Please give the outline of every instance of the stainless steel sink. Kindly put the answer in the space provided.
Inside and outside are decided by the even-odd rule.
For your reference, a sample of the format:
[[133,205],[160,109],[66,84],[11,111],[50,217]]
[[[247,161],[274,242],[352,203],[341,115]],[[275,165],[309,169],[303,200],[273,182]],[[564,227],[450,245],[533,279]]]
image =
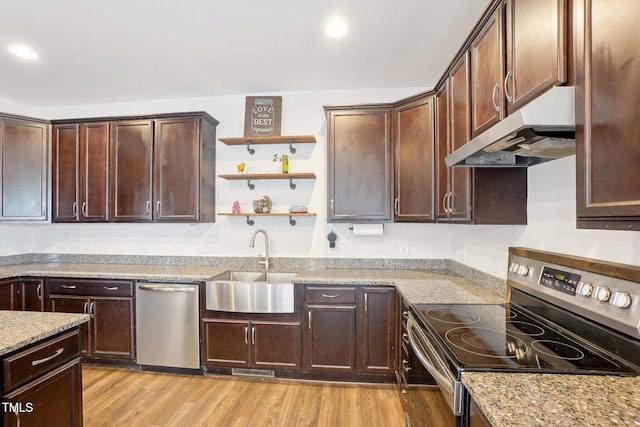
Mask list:
[[227,280],[214,280],[206,282],[206,310],[233,312],[256,313],[294,313],[294,287],[292,280],[296,273],[284,272],[252,272],[230,271]]
[[228,280],[232,281],[249,282],[260,281],[258,282],[279,283],[291,283],[293,278],[297,274],[290,272],[254,272],[233,271],[229,272]]
[[218,280],[206,282],[206,310],[232,312],[255,313],[294,313],[294,285],[290,283],[271,283],[255,281],[251,282]]

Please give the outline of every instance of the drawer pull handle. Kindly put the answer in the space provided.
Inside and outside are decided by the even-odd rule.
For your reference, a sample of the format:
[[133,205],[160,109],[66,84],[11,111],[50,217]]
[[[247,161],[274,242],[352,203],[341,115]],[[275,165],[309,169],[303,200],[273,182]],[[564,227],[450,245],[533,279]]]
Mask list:
[[402,362],[402,369],[403,371],[408,373],[411,369],[409,366],[409,362],[405,359],[403,359]]
[[322,294],[322,297],[327,298],[336,298],[340,296],[340,294]]
[[115,291],[119,289],[119,287],[117,286],[108,287],[110,286],[103,286],[104,290],[111,291]]
[[402,317],[406,319],[410,318],[409,317],[409,312],[407,311],[403,311],[402,313]]
[[75,289],[78,287],[75,285],[64,285],[63,283],[62,288],[67,289]]
[[36,366],[47,362],[59,356],[63,353],[64,349],[65,348],[60,348],[56,350],[54,354],[48,357],[41,359],[39,359],[32,361],[32,366]]

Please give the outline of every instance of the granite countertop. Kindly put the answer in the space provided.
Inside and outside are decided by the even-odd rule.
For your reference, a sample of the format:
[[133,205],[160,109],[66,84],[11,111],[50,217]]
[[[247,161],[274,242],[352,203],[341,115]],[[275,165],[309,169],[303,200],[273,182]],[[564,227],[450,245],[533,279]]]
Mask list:
[[640,377],[627,377],[584,375],[540,374],[488,373],[463,372],[462,381],[482,411],[494,427],[507,426],[511,427],[550,426],[640,426]]
[[0,310],[0,356],[7,354],[35,342],[72,328],[88,321],[90,317],[88,314],[54,313],[46,312],[18,311],[12,311]]
[[294,279],[295,283],[334,285],[362,284],[367,285],[394,285],[409,304],[426,303],[503,303],[505,298],[475,283],[445,270],[432,270],[428,271],[412,270],[341,269],[309,269],[299,271]]
[[85,264],[59,263],[57,264],[29,264],[0,267],[0,277],[33,276],[53,277],[98,278],[114,279],[182,281],[196,282],[209,280],[229,270],[227,267],[181,266],[148,265],[128,264]]

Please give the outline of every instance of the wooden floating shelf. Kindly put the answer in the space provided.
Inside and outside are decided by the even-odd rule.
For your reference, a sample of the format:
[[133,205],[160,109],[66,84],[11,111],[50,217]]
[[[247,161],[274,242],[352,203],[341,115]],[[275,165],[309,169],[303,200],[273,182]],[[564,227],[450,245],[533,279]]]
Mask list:
[[228,145],[245,145],[249,143],[253,145],[266,144],[278,144],[301,143],[316,143],[316,139],[314,135],[298,135],[296,136],[279,136],[257,137],[245,137],[223,138],[219,138],[220,141]]
[[223,216],[242,217],[246,217],[247,220],[247,224],[251,226],[254,225],[254,221],[249,217],[259,216],[264,217],[268,216],[277,217],[289,217],[289,222],[291,226],[295,226],[296,222],[293,217],[299,216],[314,217],[318,215],[315,213],[278,213],[248,213],[220,213],[217,215]]
[[220,141],[228,145],[246,145],[249,154],[254,154],[256,150],[251,147],[252,145],[275,144],[288,144],[290,153],[292,154],[296,153],[296,148],[292,147],[294,143],[316,143],[315,135],[298,135],[296,136],[280,136],[258,137],[246,137],[224,138],[219,138]]
[[229,180],[243,180],[252,179],[256,180],[273,179],[315,179],[316,175],[313,173],[289,173],[285,174],[281,173],[268,173],[254,174],[246,173],[248,174],[241,173],[243,174],[223,174],[217,175],[221,178]]
[[246,180],[248,186],[251,190],[255,189],[255,185],[250,181],[253,180],[282,179],[288,179],[290,188],[295,191],[297,185],[292,181],[295,179],[315,179],[316,175],[313,173],[275,173],[253,174],[243,174],[223,174],[217,175],[221,178],[229,180]]

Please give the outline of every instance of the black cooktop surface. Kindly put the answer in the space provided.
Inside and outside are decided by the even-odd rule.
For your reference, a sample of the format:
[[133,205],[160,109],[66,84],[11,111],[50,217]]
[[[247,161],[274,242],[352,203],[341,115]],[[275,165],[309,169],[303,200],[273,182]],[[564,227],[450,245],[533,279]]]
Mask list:
[[612,357],[586,342],[572,336],[556,326],[532,315],[513,304],[449,304],[443,305],[417,304],[412,307],[423,326],[443,344],[450,360],[458,370],[474,370],[495,369],[522,372],[551,372],[613,374],[621,374],[634,372],[631,368],[618,362]]

